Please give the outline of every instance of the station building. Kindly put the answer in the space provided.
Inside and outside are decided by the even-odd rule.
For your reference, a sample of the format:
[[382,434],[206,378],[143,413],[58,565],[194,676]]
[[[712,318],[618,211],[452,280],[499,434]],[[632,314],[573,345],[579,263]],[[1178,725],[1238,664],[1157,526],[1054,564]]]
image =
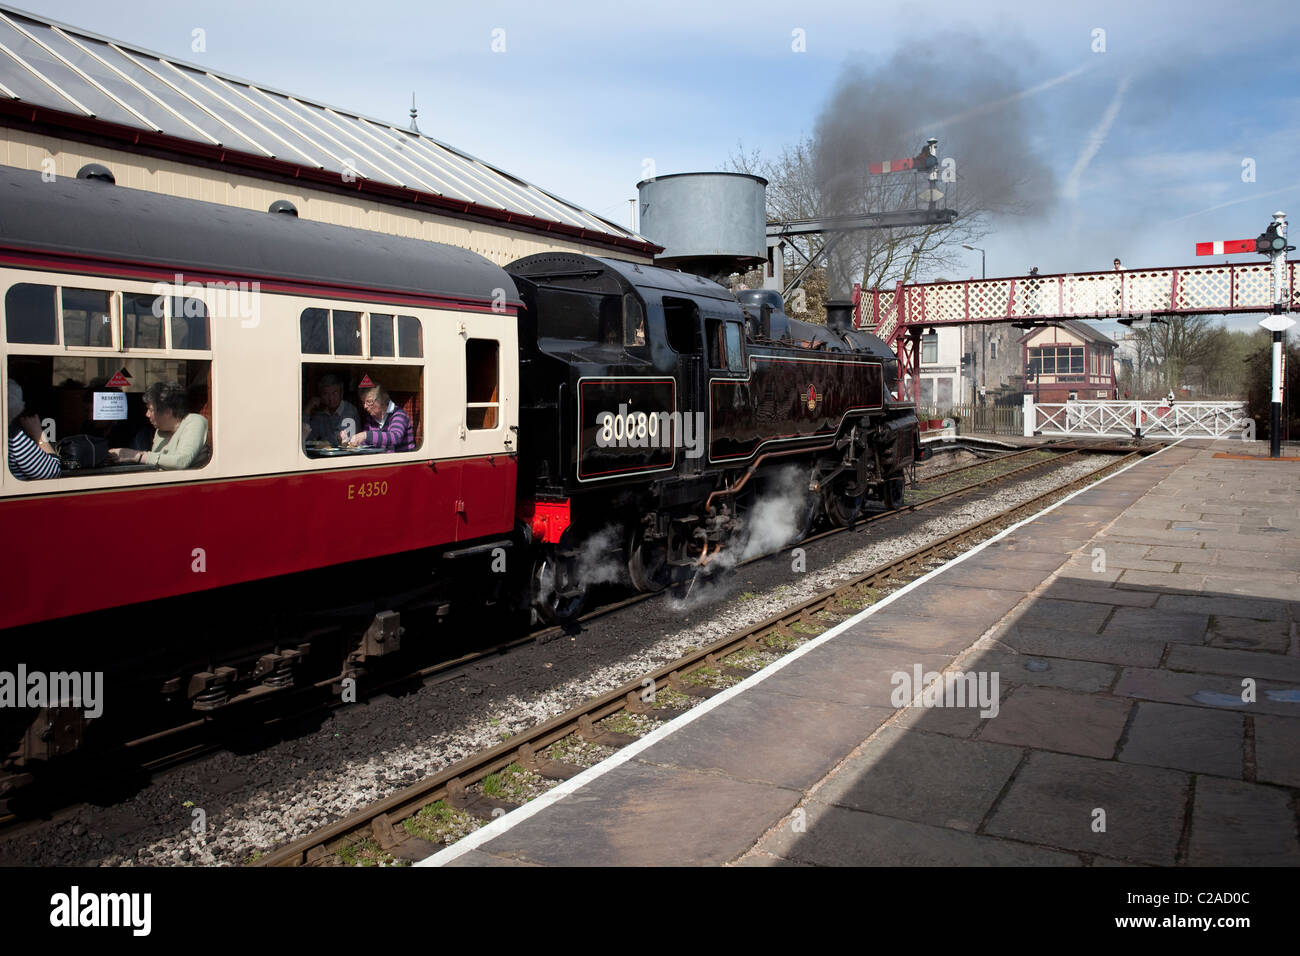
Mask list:
[[650,262],[659,247],[640,236],[462,151],[411,128],[404,128],[146,50],[0,5],[0,164],[71,178],[89,162],[107,166],[120,186],[262,211],[280,199],[292,202],[301,218],[464,247],[500,265],[534,253],[561,250]]

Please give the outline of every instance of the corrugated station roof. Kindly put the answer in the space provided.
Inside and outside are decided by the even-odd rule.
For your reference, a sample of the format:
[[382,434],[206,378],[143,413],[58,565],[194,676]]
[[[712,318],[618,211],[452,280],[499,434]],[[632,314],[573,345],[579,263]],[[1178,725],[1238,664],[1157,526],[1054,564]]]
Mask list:
[[397,195],[452,211],[648,252],[659,248],[638,235],[427,135],[185,63],[0,5],[0,105],[7,113],[27,115],[26,106],[37,108],[29,118],[89,130],[135,132],[134,141],[270,170],[315,172],[304,178],[342,182],[349,172],[364,192]]

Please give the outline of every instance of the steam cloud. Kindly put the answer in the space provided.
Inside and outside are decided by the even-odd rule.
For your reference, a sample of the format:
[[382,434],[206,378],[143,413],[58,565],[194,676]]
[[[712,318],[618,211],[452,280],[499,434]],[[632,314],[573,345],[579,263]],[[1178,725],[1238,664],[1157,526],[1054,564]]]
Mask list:
[[671,604],[674,610],[683,611],[720,599],[732,590],[734,582],[721,573],[748,559],[776,551],[794,542],[802,530],[805,511],[808,505],[808,472],[789,465],[769,479],[748,516],[746,526],[739,539],[731,541],[696,577],[682,597],[674,599]]

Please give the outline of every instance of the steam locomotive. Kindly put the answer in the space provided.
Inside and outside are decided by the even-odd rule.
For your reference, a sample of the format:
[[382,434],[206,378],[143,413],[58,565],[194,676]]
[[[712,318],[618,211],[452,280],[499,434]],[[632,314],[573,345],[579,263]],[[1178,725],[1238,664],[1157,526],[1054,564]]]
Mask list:
[[[402,629],[401,616],[490,601],[566,622],[579,613],[594,581],[614,580],[643,591],[659,590],[725,563],[744,548],[753,510],[768,494],[786,493],[795,538],[823,519],[849,526],[869,500],[888,508],[901,501],[905,469],[920,449],[913,406],[898,400],[898,362],[880,340],[851,329],[846,303],[821,328],[788,317],[776,292],[731,292],[698,275],[575,253],[542,253],[500,267],[464,249],[300,220],[285,201],[262,213],[120,188],[101,166],[76,179],[44,183],[38,173],[0,168],[1,363],[27,408],[4,407],[6,424],[36,413],[50,441],[89,435],[110,443],[150,437],[143,396],[156,381],[176,382],[208,425],[206,454],[179,471],[67,459],[59,477],[32,481],[9,466],[0,471],[0,524],[6,533],[0,674],[103,675],[102,718],[67,697],[28,695],[0,711],[0,759],[9,772],[80,749],[93,721],[118,724],[118,738],[293,687],[354,677],[432,641]],[[379,393],[411,423],[410,448],[395,450],[309,438],[308,408],[338,382],[348,407]]]
[[[744,549],[750,513],[763,498],[785,494],[793,538],[805,536],[822,515],[836,525],[850,526],[869,500],[891,509],[902,500],[905,468],[920,450],[914,406],[896,400],[898,361],[879,338],[851,330],[849,303],[834,303],[826,328],[788,317],[778,292],[750,289],[737,295],[700,276],[615,260],[551,252],[519,260],[506,267],[525,304],[520,314],[520,497],[527,529],[540,548],[532,584],[534,603],[546,619],[560,622],[579,613],[592,575],[584,542],[599,540],[602,565],[615,553],[635,589],[651,592],[693,577],[728,549]],[[794,471],[795,494],[784,493]]]

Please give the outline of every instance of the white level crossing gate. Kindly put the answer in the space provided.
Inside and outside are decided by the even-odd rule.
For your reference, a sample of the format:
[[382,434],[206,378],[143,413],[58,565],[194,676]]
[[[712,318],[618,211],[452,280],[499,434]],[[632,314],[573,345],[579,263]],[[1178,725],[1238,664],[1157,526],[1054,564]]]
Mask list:
[[1127,438],[1132,437],[1163,438],[1233,438],[1253,440],[1255,425],[1242,402],[1175,402],[1171,407],[1163,401],[1072,401],[1064,403],[1036,404],[1030,394],[1024,399],[1024,435]]

